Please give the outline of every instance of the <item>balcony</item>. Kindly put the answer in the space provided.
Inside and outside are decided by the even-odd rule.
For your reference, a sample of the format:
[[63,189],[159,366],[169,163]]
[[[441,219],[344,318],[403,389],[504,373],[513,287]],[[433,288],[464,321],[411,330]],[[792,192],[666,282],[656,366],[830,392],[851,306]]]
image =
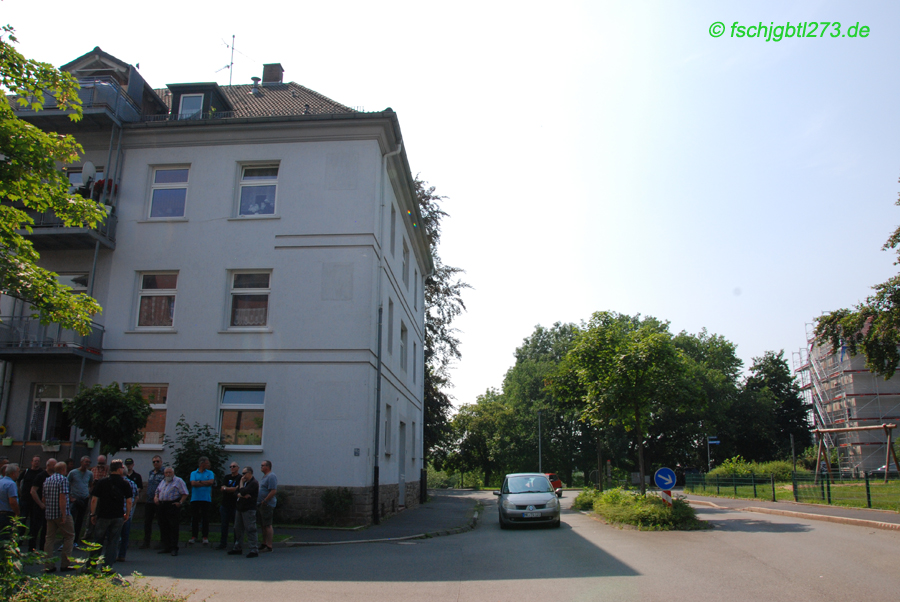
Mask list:
[[41,213],[33,211],[25,211],[34,221],[31,232],[19,231],[25,238],[31,241],[37,251],[54,250],[93,249],[98,241],[101,245],[109,249],[115,249],[115,238],[117,222],[116,214],[109,214],[103,222],[97,224],[96,229],[85,226],[79,227],[68,227],[51,211]]
[[[119,126],[123,123],[141,121],[141,109],[113,77],[101,76],[78,79],[80,89],[78,95],[82,102],[83,116],[80,126],[108,127],[112,122]],[[59,131],[71,129],[68,125],[70,111],[62,111],[57,108],[56,98],[49,94],[44,94],[43,110],[35,111],[28,106],[23,107],[14,102],[12,105],[17,115],[42,129]]]
[[68,330],[55,323],[42,325],[36,317],[24,316],[0,316],[0,359],[7,361],[20,360],[30,356],[70,358],[75,357],[84,358],[98,362],[102,361],[102,345],[104,330],[103,326],[92,323],[92,332],[87,335],[82,335],[72,330]]

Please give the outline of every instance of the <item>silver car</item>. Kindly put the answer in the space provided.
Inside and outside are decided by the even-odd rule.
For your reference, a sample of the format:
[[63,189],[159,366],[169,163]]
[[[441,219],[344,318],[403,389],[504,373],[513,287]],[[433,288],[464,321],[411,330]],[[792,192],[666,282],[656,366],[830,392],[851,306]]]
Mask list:
[[553,527],[560,527],[560,505],[557,495],[546,476],[539,473],[517,473],[505,475],[501,491],[493,491],[494,495],[499,496],[498,503],[500,527],[506,529],[515,524],[548,524]]

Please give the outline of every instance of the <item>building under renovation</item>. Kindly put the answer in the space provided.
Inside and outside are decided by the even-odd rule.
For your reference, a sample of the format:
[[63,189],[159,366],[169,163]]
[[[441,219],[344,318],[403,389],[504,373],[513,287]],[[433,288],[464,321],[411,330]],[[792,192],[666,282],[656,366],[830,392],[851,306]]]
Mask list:
[[[844,347],[834,352],[829,344],[823,345],[814,338],[813,325],[807,324],[807,347],[794,354],[794,367],[800,381],[803,398],[811,413],[811,422],[818,428],[838,428],[876,426],[886,423],[900,423],[900,372],[888,380],[867,370],[865,356],[861,354],[851,357]],[[881,430],[862,431],[826,434],[825,444],[829,452],[836,449],[841,472],[845,474],[859,475],[866,471],[875,471],[884,465],[887,451],[885,433]]]

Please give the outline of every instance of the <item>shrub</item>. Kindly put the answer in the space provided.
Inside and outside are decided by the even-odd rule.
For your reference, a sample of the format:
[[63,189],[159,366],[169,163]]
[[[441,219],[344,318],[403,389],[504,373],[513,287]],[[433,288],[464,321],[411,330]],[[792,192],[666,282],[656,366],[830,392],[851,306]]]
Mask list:
[[[789,481],[792,477],[792,463],[784,460],[773,461],[764,463],[748,462],[740,456],[735,457],[725,461],[707,474],[707,482],[711,481],[710,477],[750,477],[751,474],[767,478],[774,473],[777,481]],[[805,469],[798,467],[798,473],[807,473]]]
[[594,489],[585,489],[578,494],[572,504],[571,508],[578,510],[592,510],[598,491]]
[[141,584],[128,584],[113,574],[104,576],[84,575],[68,576],[64,577],[50,576],[29,579],[24,588],[11,598],[9,602],[71,602],[75,600],[86,602],[98,601],[109,602],[184,602],[188,599],[187,595],[178,594],[171,590],[160,592],[149,586]]
[[682,498],[673,498],[673,507],[668,507],[661,498],[653,495],[641,495],[616,488],[595,496],[594,511],[610,523],[632,525],[644,530],[693,530],[707,528],[707,524],[697,519],[694,509]]

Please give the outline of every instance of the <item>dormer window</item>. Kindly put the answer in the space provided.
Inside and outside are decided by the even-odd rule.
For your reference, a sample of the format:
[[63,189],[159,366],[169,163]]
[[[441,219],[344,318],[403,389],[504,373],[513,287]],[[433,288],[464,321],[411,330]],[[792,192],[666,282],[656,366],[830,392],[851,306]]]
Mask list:
[[180,100],[179,119],[197,119],[201,117],[203,105],[203,94],[183,94]]

